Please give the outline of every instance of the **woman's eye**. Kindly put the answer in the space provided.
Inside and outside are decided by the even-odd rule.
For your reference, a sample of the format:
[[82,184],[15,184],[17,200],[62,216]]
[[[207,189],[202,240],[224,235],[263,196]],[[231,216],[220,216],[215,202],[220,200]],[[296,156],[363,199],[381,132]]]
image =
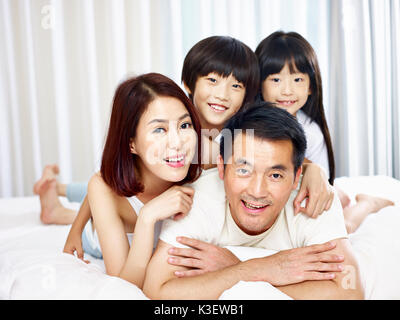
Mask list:
[[157,128],[153,130],[153,133],[162,133],[167,131],[163,128]]
[[181,125],[181,129],[188,129],[192,127],[192,124],[188,122],[184,123]]

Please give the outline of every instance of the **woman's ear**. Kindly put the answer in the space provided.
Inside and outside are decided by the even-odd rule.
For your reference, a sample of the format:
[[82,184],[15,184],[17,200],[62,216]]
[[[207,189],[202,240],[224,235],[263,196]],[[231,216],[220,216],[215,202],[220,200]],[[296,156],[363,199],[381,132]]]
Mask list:
[[133,154],[137,154],[135,144],[133,138],[131,138],[130,141],[130,152]]

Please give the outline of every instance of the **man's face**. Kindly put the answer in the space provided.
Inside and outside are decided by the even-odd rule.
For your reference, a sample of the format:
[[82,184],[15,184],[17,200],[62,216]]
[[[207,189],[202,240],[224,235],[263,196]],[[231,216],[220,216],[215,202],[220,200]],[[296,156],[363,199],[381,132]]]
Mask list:
[[301,171],[301,167],[295,174],[292,159],[292,153],[293,149],[291,141],[284,140],[280,141],[271,141],[257,138],[245,133],[240,133],[234,139],[232,156],[224,167],[222,157],[218,158],[218,167],[220,178],[224,180],[225,191],[232,217],[240,229],[250,235],[260,234],[271,227],[288,200],[290,194],[297,186]]

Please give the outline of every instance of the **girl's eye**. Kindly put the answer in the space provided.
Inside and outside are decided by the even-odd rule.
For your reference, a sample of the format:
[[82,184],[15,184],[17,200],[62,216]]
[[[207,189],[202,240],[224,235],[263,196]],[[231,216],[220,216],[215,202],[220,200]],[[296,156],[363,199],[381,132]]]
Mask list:
[[187,129],[192,128],[192,123],[188,122],[186,122],[181,125],[181,129]]
[[278,78],[272,78],[271,80],[276,83],[277,83],[281,80]]
[[153,130],[153,133],[162,133],[167,131],[163,128],[157,128]]
[[303,80],[303,78],[297,78],[296,77],[295,82],[302,82]]
[[216,79],[211,77],[208,77],[207,80],[213,83],[217,82],[216,81]]
[[232,86],[236,89],[241,89],[242,87],[242,85],[240,84],[235,84]]

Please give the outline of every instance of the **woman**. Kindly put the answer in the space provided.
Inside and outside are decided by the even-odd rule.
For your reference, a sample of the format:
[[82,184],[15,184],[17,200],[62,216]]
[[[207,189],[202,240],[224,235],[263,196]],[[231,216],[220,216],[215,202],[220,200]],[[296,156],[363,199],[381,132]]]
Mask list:
[[[91,177],[88,186],[88,200],[93,220],[94,227],[98,236],[107,274],[121,277],[135,284],[141,289],[143,283],[146,267],[151,256],[154,244],[154,230],[157,221],[171,217],[178,219],[182,217],[190,210],[194,192],[192,188],[181,185],[193,181],[200,175],[200,168],[195,157],[200,157],[200,149],[197,141],[200,134],[199,120],[192,104],[181,89],[173,81],[162,75],[154,73],[149,73],[125,81],[118,88],[115,95],[106,143],[104,148],[100,172]],[[133,233],[132,245],[130,247],[128,238]],[[93,232],[89,224],[85,227]]]

